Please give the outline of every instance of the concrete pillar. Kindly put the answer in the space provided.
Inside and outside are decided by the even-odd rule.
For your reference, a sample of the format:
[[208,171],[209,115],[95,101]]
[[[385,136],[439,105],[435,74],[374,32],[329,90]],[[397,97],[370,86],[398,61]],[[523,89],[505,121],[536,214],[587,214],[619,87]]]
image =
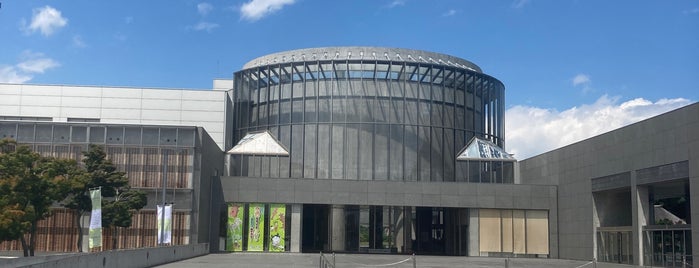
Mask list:
[[639,191],[636,180],[636,174],[635,170],[632,170],[630,176],[631,197],[632,223],[632,238],[633,264],[636,265],[643,265],[643,248],[642,250],[643,233],[642,228],[645,223],[642,219],[644,215],[642,200],[645,199],[647,204],[648,195],[646,190],[644,198]]
[[224,168],[224,172],[223,176],[231,176],[232,171],[231,158],[231,154],[227,154],[225,155]]
[[468,256],[480,256],[479,239],[479,213],[478,209],[474,208],[469,208],[469,224],[468,228],[469,232],[468,237]]
[[302,212],[303,204],[292,204],[291,207],[292,212],[291,217],[291,228],[290,237],[291,235],[290,244],[290,252],[301,252],[302,226],[303,222],[302,221]]
[[690,214],[691,224],[692,255],[695,261],[699,258],[699,149],[699,140],[695,140],[690,147],[689,172],[690,206],[691,211]]
[[332,228],[331,233],[331,251],[341,251],[345,250],[345,236],[346,232],[345,213],[344,206],[338,205],[332,205],[331,208],[331,224]]
[[404,211],[403,207],[389,207],[393,212],[393,219],[392,225],[394,229],[395,243],[394,247],[400,252],[406,252],[404,247],[405,243],[404,226]]
[[403,210],[404,215],[403,218],[403,224],[402,224],[406,238],[403,240],[406,241],[404,252],[413,252],[413,242],[416,238],[416,236],[412,220],[413,207],[407,206]]
[[592,193],[592,200],[593,222],[593,246],[592,250],[594,259],[599,259],[597,248],[598,248],[598,245],[597,245],[600,241],[597,240],[598,236],[597,235],[597,231],[598,229],[601,225],[597,208],[598,196],[594,193]]
[[643,255],[645,250],[644,247],[644,239],[643,226],[649,225],[649,213],[651,208],[649,201],[649,191],[647,186],[637,186],[637,197],[638,209],[638,213],[637,219],[639,227],[639,242],[638,249],[640,253],[640,261],[637,265],[644,265],[644,257]]

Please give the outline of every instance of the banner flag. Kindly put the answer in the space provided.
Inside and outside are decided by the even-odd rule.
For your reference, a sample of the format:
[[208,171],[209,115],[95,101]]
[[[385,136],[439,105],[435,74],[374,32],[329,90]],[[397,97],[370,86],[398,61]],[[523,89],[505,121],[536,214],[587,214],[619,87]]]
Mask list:
[[226,250],[229,251],[242,251],[243,229],[244,204],[233,203],[228,205],[227,213],[228,217],[227,222],[227,227]]
[[264,204],[249,204],[249,226],[247,251],[263,251],[264,247],[265,233],[264,235],[265,227],[265,212],[265,208]]
[[161,205],[156,205],[157,207],[156,217],[157,233],[157,245],[158,245],[162,244],[163,238],[162,220],[163,218],[163,206]]
[[101,189],[98,188],[94,190],[90,190],[90,196],[92,204],[91,216],[90,221],[88,237],[88,246],[90,249],[102,246],[102,233],[101,200]]
[[270,215],[269,232],[270,234],[269,251],[274,252],[281,252],[285,251],[285,236],[286,204],[271,204],[270,207],[271,214]]
[[[164,244],[171,243],[172,231],[172,204],[168,204],[170,205],[165,205],[164,210],[162,205],[157,205],[157,227],[158,233],[157,240],[158,238],[157,244]],[[163,217],[164,219],[164,225],[163,222]]]
[[170,204],[165,206],[165,223],[164,238],[163,243],[171,244],[172,242],[172,210],[173,206],[174,205]]

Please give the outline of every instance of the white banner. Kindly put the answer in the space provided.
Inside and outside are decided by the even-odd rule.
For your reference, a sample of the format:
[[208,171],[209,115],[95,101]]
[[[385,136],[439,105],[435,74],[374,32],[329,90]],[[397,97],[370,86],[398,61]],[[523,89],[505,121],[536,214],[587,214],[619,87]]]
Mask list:
[[[165,205],[164,211],[162,205],[157,205],[157,218],[158,240],[158,244],[167,244],[172,243],[172,204],[168,204],[170,205]],[[164,225],[163,222],[163,217],[164,219]],[[162,229],[164,226],[164,230]]]
[[88,244],[90,249],[102,246],[102,230],[101,203],[101,192],[100,188],[95,190],[90,190],[90,197],[92,202],[92,206],[90,222],[88,238]]

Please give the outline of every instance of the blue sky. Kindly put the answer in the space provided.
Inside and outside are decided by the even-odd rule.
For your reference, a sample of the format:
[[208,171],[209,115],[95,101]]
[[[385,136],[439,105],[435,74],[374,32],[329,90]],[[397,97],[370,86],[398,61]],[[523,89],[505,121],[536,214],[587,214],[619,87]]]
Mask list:
[[470,60],[506,85],[508,150],[523,158],[594,135],[697,101],[699,96],[699,0],[654,1],[513,0],[501,1],[452,1],[382,0],[360,1],[273,0],[207,1],[58,1],[4,0],[0,12],[0,82],[48,84],[67,84],[210,89],[213,78],[228,78],[246,62],[256,57],[274,52],[307,47],[361,45],[412,48],[444,53]]

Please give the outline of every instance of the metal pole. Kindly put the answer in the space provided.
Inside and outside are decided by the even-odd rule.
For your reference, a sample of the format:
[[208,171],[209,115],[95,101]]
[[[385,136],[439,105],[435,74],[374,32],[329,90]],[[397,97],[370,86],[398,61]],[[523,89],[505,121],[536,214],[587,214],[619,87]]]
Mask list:
[[163,159],[164,165],[164,171],[162,179],[162,194],[161,221],[161,227],[159,237],[159,244],[162,245],[164,244],[164,225],[165,213],[166,191],[166,184],[168,168],[168,154],[167,150],[165,150]]
[[416,259],[414,251],[412,255],[413,264],[413,268],[414,268],[418,267],[416,265]]
[[333,266],[331,267],[335,268],[336,266],[335,255],[334,251],[332,254],[333,260]]

